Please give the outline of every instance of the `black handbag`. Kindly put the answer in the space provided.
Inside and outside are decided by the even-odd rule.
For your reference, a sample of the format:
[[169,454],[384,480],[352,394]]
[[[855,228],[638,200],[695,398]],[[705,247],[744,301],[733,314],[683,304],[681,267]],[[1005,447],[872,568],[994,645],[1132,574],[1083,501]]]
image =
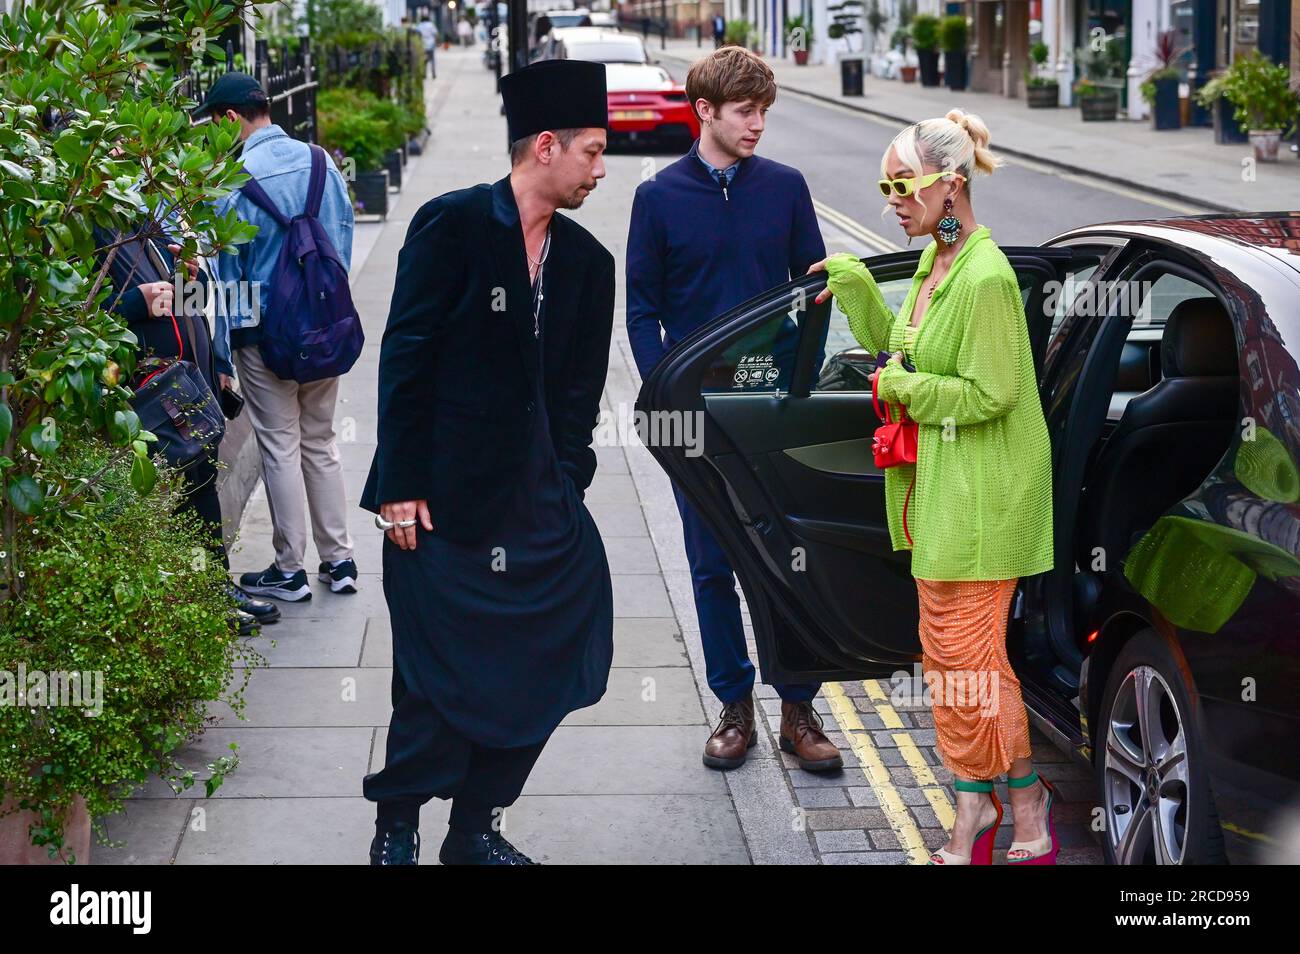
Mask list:
[[[183,358],[173,359],[147,358],[140,366],[147,373],[135,390],[135,396],[131,402],[143,428],[153,433],[158,439],[156,450],[162,453],[169,467],[181,469],[208,457],[224,437],[225,423],[219,402],[196,364]],[[198,355],[192,324],[188,319],[186,325],[192,354]],[[176,318],[171,317],[179,342],[181,338]]]

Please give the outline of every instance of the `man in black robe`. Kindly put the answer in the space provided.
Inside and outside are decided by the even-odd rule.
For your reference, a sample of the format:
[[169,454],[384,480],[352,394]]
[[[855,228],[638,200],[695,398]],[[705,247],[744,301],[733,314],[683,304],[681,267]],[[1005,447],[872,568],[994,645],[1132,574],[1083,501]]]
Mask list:
[[612,656],[612,594],[606,555],[594,522],[581,500],[597,466],[591,443],[607,369],[614,298],[614,259],[588,231],[555,210],[578,208],[603,175],[607,120],[605,73],[602,64],[564,60],[537,63],[501,79],[511,145],[511,173],[499,181],[445,194],[425,204],[414,217],[402,249],[380,358],[377,450],[361,501],[384,531],[383,573],[393,632],[393,709],[383,770],[364,779],[364,795],[377,803],[376,833],[370,852],[371,864],[412,864],[418,862],[418,808],[431,797],[452,798],[449,830],[438,855],[443,864],[531,864],[501,833],[502,811],[516,800],[547,739],[567,713],[595,703],[604,693]]

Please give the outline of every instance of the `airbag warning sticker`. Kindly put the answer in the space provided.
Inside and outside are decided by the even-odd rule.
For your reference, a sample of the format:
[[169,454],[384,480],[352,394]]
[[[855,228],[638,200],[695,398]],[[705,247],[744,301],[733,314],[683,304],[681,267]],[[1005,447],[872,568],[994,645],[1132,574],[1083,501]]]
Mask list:
[[733,375],[734,389],[760,388],[773,385],[779,376],[779,369],[775,366],[773,356],[746,356],[741,358]]

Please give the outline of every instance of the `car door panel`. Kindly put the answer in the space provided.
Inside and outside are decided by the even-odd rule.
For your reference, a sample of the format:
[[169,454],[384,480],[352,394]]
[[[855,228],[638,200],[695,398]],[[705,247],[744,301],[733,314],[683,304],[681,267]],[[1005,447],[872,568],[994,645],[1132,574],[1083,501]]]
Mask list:
[[[803,277],[748,302],[681,341],[644,383],[637,410],[701,414],[703,439],[699,455],[646,441],[653,453],[712,528],[731,559],[749,604],[765,681],[794,682],[886,676],[919,658],[917,599],[908,550],[894,551],[887,528],[883,472],[873,464],[870,439],[879,423],[864,381],[875,359],[853,345],[828,356],[843,340],[828,342],[831,303],[812,303],[825,284],[824,272]],[[1030,297],[1041,296],[1043,282],[1057,278],[1070,253],[1061,249],[1004,249]],[[877,282],[910,283],[920,252],[903,252],[866,260]],[[1029,323],[1036,364],[1041,367],[1051,320]],[[755,386],[754,372],[776,387]]]

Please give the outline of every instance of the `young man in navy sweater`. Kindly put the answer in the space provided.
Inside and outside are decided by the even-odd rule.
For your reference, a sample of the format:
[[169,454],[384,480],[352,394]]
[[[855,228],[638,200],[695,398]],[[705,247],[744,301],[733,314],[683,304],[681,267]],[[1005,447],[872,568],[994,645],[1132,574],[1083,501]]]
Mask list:
[[[754,155],[776,87],[772,72],[759,56],[734,45],[719,49],[690,68],[685,89],[701,122],[701,135],[688,154],[637,187],[627,248],[627,325],[633,354],[643,379],[676,343],[696,328],[747,299],[799,276],[826,255],[808,188],[798,170]],[[705,745],[704,764],[721,769],[740,767],[757,738],[752,690],[756,671],[748,656],[733,570],[716,539],[674,485],[681,516],[710,687],[723,705],[719,724]],[[843,764],[837,748],[826,737],[811,703],[820,685],[776,685],[782,701],[781,746],[809,770],[837,769]]]

